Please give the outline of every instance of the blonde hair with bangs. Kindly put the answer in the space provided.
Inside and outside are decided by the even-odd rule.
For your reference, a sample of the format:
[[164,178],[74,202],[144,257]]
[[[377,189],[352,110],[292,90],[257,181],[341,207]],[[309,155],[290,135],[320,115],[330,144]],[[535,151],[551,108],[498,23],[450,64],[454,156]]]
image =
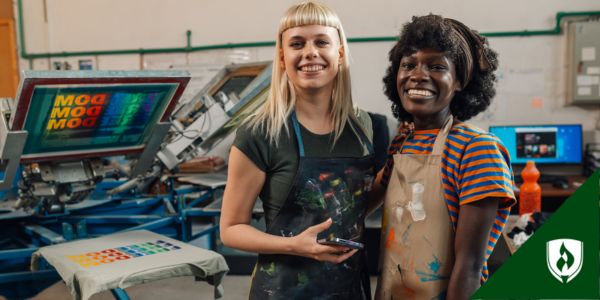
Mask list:
[[[272,74],[269,97],[262,107],[249,117],[249,121],[253,130],[264,128],[270,142],[276,144],[283,127],[288,132],[287,119],[296,104],[296,98],[293,85],[289,80],[281,62],[282,40],[282,35],[285,30],[295,27],[307,25],[321,25],[336,28],[340,39],[340,44],[343,48],[344,52],[334,84],[332,95],[331,116],[334,126],[334,144],[340,136],[349,117],[358,124],[354,111],[351,90],[349,64],[349,51],[345,35],[340,21],[337,15],[325,5],[311,1],[306,1],[290,7],[281,19],[279,24],[275,55],[273,62]],[[352,130],[356,132],[354,126],[350,123]]]

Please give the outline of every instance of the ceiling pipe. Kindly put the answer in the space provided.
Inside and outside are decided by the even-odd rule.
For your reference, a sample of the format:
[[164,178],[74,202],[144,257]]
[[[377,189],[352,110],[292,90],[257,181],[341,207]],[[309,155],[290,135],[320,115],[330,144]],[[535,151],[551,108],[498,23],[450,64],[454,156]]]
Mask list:
[[[132,49],[93,51],[64,52],[42,53],[28,53],[26,49],[23,20],[22,0],[17,0],[19,35],[21,48],[20,53],[22,58],[30,60],[30,67],[33,59],[57,57],[84,56],[117,55],[134,54],[142,55],[147,54],[176,53],[184,53],[223,49],[263,47],[274,46],[276,41],[249,42],[247,43],[232,43],[191,47],[191,30],[186,30],[186,46],[174,48]],[[483,36],[492,37],[536,36],[543,35],[559,35],[561,32],[561,22],[563,18],[570,17],[595,16],[600,16],[600,11],[583,11],[579,12],[557,12],[555,25],[554,29],[542,30],[505,31],[481,33]],[[385,42],[390,41],[396,41],[398,37],[394,36],[387,37],[382,37],[348,38],[349,43]]]

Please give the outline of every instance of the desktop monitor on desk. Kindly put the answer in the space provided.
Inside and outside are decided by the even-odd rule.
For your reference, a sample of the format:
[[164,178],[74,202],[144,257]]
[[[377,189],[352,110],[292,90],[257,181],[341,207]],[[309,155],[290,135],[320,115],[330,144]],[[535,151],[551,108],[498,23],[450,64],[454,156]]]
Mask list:
[[522,125],[490,126],[490,132],[498,137],[506,147],[510,155],[512,164],[521,165],[532,159],[536,164],[547,165],[552,164],[573,165],[582,163],[582,126],[579,124],[574,124],[566,125],[562,124],[560,125]]

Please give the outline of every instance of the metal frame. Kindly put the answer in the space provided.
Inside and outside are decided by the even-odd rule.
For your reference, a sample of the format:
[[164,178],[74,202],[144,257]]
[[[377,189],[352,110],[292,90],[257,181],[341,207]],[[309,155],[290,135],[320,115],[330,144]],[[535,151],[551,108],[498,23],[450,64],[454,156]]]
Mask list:
[[[0,182],[0,190],[5,190],[11,188],[18,168],[20,164],[20,159],[28,134],[26,131],[10,131],[8,127],[7,120],[2,116],[0,116],[0,147],[1,151],[0,156],[1,160],[7,164],[3,166],[4,177]],[[6,146],[10,144],[10,148]]]
[[[62,215],[32,216],[7,220],[0,220],[0,226],[12,227],[13,245],[21,244],[20,248],[0,250],[0,294],[14,295],[16,297],[31,297],[30,292],[39,292],[39,290],[32,291],[28,283],[26,287],[14,283],[35,281],[40,290],[55,282],[59,277],[54,269],[50,267],[42,271],[28,272],[31,255],[41,247],[81,238],[88,238],[116,232],[143,229],[159,233],[186,242],[193,240],[206,235],[211,235],[210,249],[214,249],[215,234],[219,231],[218,224],[214,224],[199,232],[192,232],[191,217],[218,217],[219,212],[205,210],[196,206],[212,201],[214,196],[214,189],[186,185],[179,188],[174,188],[174,178],[169,180],[170,193],[150,198],[143,198],[139,195],[129,195],[125,197],[116,196],[107,200],[85,200],[90,202],[69,206]],[[126,292],[121,289],[111,290],[117,299],[129,299]],[[200,196],[186,203],[185,197],[199,193]],[[100,191],[117,183],[108,183],[97,187]],[[0,247],[11,243],[8,238],[0,241]],[[93,202],[99,202],[95,206]]]

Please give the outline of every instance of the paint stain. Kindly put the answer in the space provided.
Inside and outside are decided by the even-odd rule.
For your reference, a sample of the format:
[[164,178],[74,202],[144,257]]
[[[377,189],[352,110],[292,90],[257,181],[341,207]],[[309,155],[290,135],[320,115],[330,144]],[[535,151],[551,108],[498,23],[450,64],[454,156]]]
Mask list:
[[419,277],[421,282],[437,281],[441,280],[445,280],[449,279],[449,276],[441,276],[437,274],[433,274],[420,271],[415,271],[415,272]]
[[434,259],[428,265],[430,270],[434,273],[438,273],[439,269],[440,269],[441,263],[438,258],[434,255],[433,257]]
[[395,233],[394,228],[390,228],[390,229],[387,236],[385,244],[385,248],[388,249],[391,247],[395,240]]
[[305,285],[309,283],[309,279],[306,273],[304,272],[300,272],[297,276],[298,284],[301,285]]
[[273,276],[276,270],[275,264],[272,261],[268,267],[269,268],[263,268],[265,267],[261,266],[260,271],[265,273],[270,276]]
[[415,297],[415,291],[412,289],[405,286],[404,285],[402,289],[405,297],[405,299],[414,299]]
[[402,243],[407,245],[409,237],[409,233],[413,224],[412,223],[408,225],[402,236]]
[[539,109],[543,107],[543,99],[540,97],[534,97],[531,102],[531,107],[537,109]]

